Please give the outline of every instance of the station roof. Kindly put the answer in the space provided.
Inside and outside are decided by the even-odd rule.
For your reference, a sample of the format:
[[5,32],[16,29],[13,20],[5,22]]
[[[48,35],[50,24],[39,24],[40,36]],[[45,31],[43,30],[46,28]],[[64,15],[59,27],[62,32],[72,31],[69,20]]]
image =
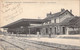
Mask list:
[[45,28],[57,26],[67,26],[73,28],[80,28],[80,17],[70,17],[72,18],[68,18],[59,23],[55,23],[47,24],[36,26],[30,26],[27,28]]
[[21,19],[19,20],[14,22],[4,26],[1,28],[12,28],[22,26],[29,26],[31,24],[39,24],[43,23],[43,19]]
[[51,20],[53,18],[59,17],[63,14],[67,12],[71,14],[73,17],[74,15],[68,10],[63,10],[65,11],[61,11],[53,14],[50,12],[50,14],[46,14],[51,16],[45,18],[44,20]]
[[75,18],[70,18],[63,21],[61,24],[62,25],[75,28],[75,27],[78,28],[76,27],[80,28],[80,17],[73,17]]

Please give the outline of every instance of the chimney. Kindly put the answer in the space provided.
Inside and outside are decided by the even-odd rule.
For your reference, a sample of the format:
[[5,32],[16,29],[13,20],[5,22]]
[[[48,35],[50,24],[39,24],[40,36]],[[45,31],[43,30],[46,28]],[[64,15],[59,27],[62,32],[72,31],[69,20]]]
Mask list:
[[61,8],[61,12],[65,11],[64,7],[62,10]]
[[72,13],[72,10],[69,11]]
[[50,12],[50,16],[52,13],[53,12]]
[[37,18],[40,19],[40,17]]
[[52,12],[51,12],[47,14],[47,17],[51,17],[52,16]]

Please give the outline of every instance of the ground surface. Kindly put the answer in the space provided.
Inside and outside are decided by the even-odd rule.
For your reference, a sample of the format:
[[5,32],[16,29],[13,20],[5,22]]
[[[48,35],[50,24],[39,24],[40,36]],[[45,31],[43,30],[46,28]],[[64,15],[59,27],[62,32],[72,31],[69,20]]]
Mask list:
[[[62,50],[58,48],[56,48],[54,46],[54,48],[46,46],[36,44],[32,43],[28,43],[24,38],[16,37],[6,36],[8,37],[4,37],[0,38],[1,39],[0,42],[0,50]],[[2,41],[2,39],[3,39],[3,40]]]
[[[58,38],[42,38],[44,37],[40,38],[42,37],[36,38],[37,37],[32,38],[28,37],[30,38],[22,37],[18,37],[14,36],[16,37],[12,36],[0,36],[0,50],[63,50],[61,48],[51,47],[40,45],[34,43],[30,43],[26,40],[39,41],[53,43],[62,44],[75,46],[79,46],[80,48],[80,39],[72,39]],[[74,37],[80,37],[79,35],[75,35],[77,36],[71,36]],[[3,40],[2,41],[2,39],[3,39]]]

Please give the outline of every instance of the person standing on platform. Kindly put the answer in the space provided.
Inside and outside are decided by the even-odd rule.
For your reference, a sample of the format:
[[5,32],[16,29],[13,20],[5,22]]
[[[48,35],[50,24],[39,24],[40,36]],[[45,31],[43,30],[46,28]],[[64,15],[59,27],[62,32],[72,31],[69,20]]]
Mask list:
[[37,34],[37,38],[40,38],[40,32],[38,30]]

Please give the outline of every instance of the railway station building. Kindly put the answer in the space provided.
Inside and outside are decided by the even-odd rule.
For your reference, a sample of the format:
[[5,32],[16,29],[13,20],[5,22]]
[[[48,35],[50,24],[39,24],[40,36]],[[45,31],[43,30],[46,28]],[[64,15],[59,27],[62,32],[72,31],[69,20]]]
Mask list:
[[44,22],[42,25],[38,26],[29,26],[29,28],[39,28],[40,29],[40,33],[42,36],[45,35],[50,35],[48,36],[54,35],[52,36],[57,35],[71,35],[80,34],[80,25],[79,27],[80,23],[79,20],[80,22],[80,17],[76,16],[75,17],[72,13],[72,10],[68,11],[70,10],[61,9],[61,11],[53,14],[51,12],[47,14],[47,16],[44,20],[43,18]]
[[47,13],[46,18],[42,19],[21,19],[15,22],[14,22],[2,27],[3,28],[7,28],[7,32],[18,34],[16,33],[20,33],[24,34],[22,33],[26,34],[24,33],[29,34],[37,34],[37,32],[41,33],[39,34],[43,36],[44,35],[49,35],[51,37],[53,35],[67,35],[76,34],[80,34],[80,24],[79,20],[80,22],[80,17],[75,16],[72,14],[72,10],[69,10],[61,9],[61,11],[53,14],[51,13],[53,12]]

